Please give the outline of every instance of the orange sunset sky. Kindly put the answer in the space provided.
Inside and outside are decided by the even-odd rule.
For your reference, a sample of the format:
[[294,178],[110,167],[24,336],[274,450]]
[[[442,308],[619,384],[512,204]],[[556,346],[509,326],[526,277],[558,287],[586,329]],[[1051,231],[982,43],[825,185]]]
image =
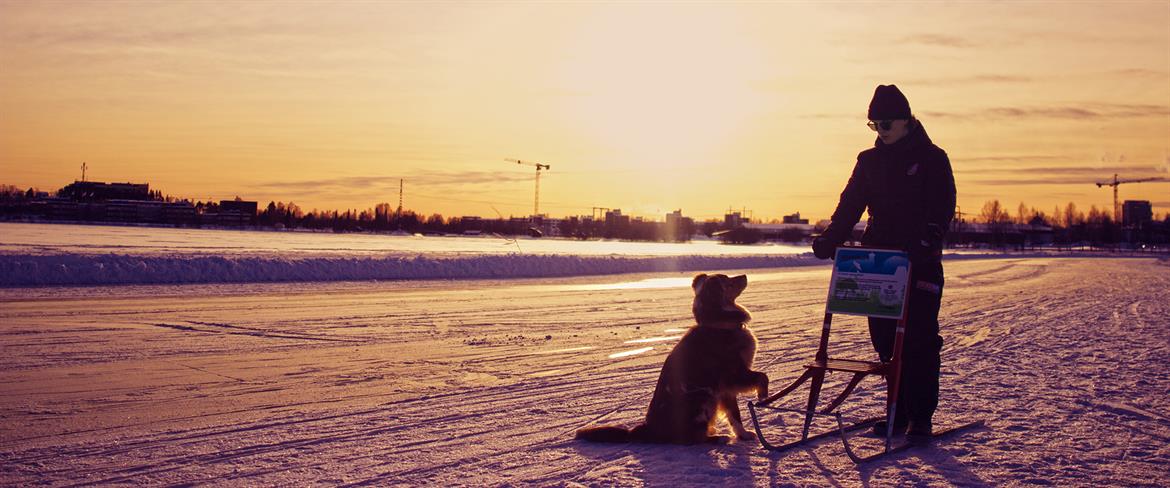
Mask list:
[[[962,212],[975,215],[986,200],[998,199],[1014,213],[1020,201],[1051,214],[1055,205],[1112,207],[1112,191],[1092,185],[1117,173],[1123,178],[1170,177],[1170,1],[1124,2],[612,2],[0,1],[0,183],[54,190],[80,177],[80,164],[87,162],[91,181],[145,182],[175,197],[293,201],[305,209],[368,208],[381,201],[397,205],[399,177],[406,179],[406,206],[424,214],[527,216],[532,210],[533,170],[503,161],[510,157],[552,164],[541,180],[541,211],[556,216],[589,214],[595,205],[655,218],[676,208],[699,219],[717,217],[731,206],[767,220],[798,211],[814,220],[828,217],[860,151],[874,143],[864,115],[875,84],[896,83],[935,141],[952,156]],[[1156,214],[1170,213],[1170,183],[1122,184],[1121,198],[1151,200]]]

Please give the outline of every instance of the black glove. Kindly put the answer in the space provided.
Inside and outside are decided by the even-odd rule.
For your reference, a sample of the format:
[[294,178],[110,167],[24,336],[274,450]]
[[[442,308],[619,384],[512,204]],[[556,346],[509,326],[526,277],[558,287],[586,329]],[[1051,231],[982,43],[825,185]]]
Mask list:
[[941,227],[936,224],[928,224],[925,231],[921,237],[908,243],[907,250],[910,259],[912,263],[919,263],[928,261],[941,259],[942,249],[942,241],[943,233]]
[[812,247],[815,257],[822,259],[830,259],[834,257],[837,246],[838,245],[826,237],[820,236],[814,239],[812,243]]
[[911,263],[922,263],[931,260],[936,260],[941,258],[941,252],[925,240],[911,243],[907,250]]

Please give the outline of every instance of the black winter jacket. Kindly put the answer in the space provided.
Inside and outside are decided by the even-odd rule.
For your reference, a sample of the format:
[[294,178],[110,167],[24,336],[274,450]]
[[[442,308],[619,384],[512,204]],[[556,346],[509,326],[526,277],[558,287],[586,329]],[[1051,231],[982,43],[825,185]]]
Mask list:
[[829,225],[822,235],[838,246],[850,238],[854,226],[867,208],[869,213],[869,220],[862,238],[863,245],[910,249],[915,246],[929,246],[932,255],[941,251],[943,238],[954,216],[956,201],[956,190],[952,171],[948,157],[942,149],[932,143],[923,126],[918,121],[912,131],[895,143],[887,145],[878,139],[874,147],[861,152]]

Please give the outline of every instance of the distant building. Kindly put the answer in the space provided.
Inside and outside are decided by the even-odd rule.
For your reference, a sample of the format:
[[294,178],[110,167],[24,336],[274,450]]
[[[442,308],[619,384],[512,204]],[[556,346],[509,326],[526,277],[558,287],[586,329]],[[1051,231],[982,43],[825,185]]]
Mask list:
[[561,226],[563,222],[563,219],[555,218],[551,218],[544,214],[539,222],[538,227],[544,236],[557,237],[561,236]]
[[693,219],[683,216],[680,208],[674,211],[665,215],[665,223],[658,238],[662,240],[673,241],[685,241],[689,240],[694,231],[695,226]]
[[117,222],[137,222],[156,223],[162,221],[162,206],[165,202],[153,202],[138,200],[131,200],[115,199],[106,201],[106,214],[103,220]]
[[151,200],[149,184],[116,183],[76,181],[61,189],[58,193],[59,197],[67,198],[77,201],[131,200]]
[[1149,225],[1153,218],[1152,207],[1150,201],[1138,200],[1127,200],[1123,202],[1122,211],[1122,223],[1124,227],[1145,227]]
[[85,220],[102,221],[106,220],[106,205],[102,202],[94,202],[78,201],[67,198],[56,197],[44,200],[44,215],[50,219],[59,220]]
[[256,218],[258,206],[256,201],[230,200],[222,200],[219,204],[219,211],[214,223],[227,226],[239,226],[248,225],[254,223]]
[[188,201],[183,201],[179,202],[167,203],[162,207],[162,215],[163,221],[171,224],[182,225],[193,225],[197,223],[198,219],[196,208]]
[[257,213],[258,206],[256,201],[230,200],[222,200],[220,203],[220,212],[237,212],[249,216],[255,216]]
[[42,200],[40,213],[49,219],[60,220],[106,222],[141,223],[184,225],[193,225],[199,223],[196,209],[189,201],[169,202],[150,200],[137,200],[113,199],[96,201],[84,200],[80,201],[57,197]]
[[791,215],[787,215],[783,217],[783,224],[809,224],[809,219],[802,219],[799,212],[797,212]]
[[607,227],[629,225],[630,221],[630,216],[622,215],[621,209],[614,209],[612,210],[606,211],[605,218]]
[[510,217],[508,220],[508,224],[513,227],[518,228],[523,228],[527,227],[531,220],[529,217]]
[[724,228],[731,229],[740,227],[744,225],[744,220],[740,212],[733,212],[724,215]]
[[680,224],[683,217],[681,213],[681,208],[674,211],[665,215],[665,221],[668,228],[672,227],[677,228]]

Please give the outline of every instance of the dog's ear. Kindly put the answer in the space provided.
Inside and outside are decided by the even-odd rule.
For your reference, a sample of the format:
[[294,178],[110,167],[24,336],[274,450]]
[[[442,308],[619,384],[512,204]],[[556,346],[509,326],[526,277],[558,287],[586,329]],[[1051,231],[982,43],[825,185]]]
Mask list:
[[708,275],[704,274],[699,274],[694,277],[692,284],[692,289],[697,293],[700,288],[703,284],[708,279]]
[[703,304],[704,308],[710,311],[716,311],[723,307],[728,290],[726,290],[726,275],[715,274],[717,275],[707,275],[705,280],[695,289],[696,299]]
[[737,276],[733,276],[728,279],[728,288],[727,293],[730,300],[735,301],[739,294],[742,294],[744,289],[748,287],[748,275],[741,275]]

